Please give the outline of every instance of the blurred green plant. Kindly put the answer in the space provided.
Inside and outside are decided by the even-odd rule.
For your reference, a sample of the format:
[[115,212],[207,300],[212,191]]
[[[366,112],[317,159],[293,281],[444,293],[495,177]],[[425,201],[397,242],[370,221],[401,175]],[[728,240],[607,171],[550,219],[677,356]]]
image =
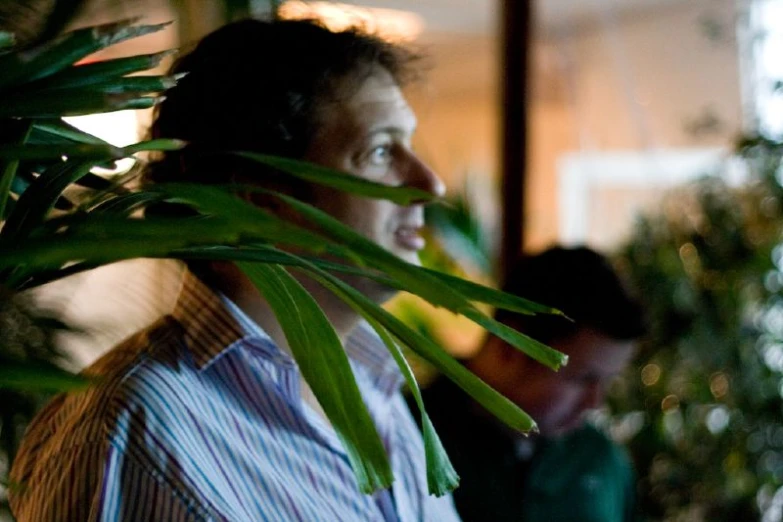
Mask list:
[[[176,140],[150,140],[119,149],[62,121],[63,116],[152,107],[179,78],[168,76],[128,76],[156,66],[167,53],[129,57],[78,65],[83,58],[114,43],[162,29],[163,25],[136,25],[133,20],[80,29],[32,46],[15,45],[11,34],[0,33],[0,229],[0,285],[9,303],[21,292],[108,263],[137,257],[235,261],[272,304],[301,368],[319,368],[304,375],[346,448],[362,492],[388,487],[393,479],[385,451],[356,386],[351,369],[331,326],[313,299],[288,272],[294,272],[316,279],[364,316],[386,342],[416,395],[416,384],[397,348],[402,345],[427,360],[514,429],[525,431],[536,428],[531,418],[466,370],[435,344],[344,284],[334,273],[357,274],[418,295],[433,305],[461,315],[505,339],[548,366],[556,368],[566,361],[563,355],[496,322],[475,306],[474,301],[526,313],[558,313],[553,310],[438,271],[408,264],[317,209],[292,198],[253,186],[208,186],[180,183],[134,188],[92,173],[93,169],[142,152],[176,150],[188,145]],[[385,186],[294,160],[236,151],[221,151],[273,167],[292,176],[366,197],[387,199],[403,205],[432,197],[414,188]],[[87,384],[84,379],[59,369],[52,361],[44,367],[25,359],[17,366],[4,365],[0,388],[61,389]],[[458,480],[433,429],[424,430],[430,492],[439,495],[455,487]],[[236,191],[261,191],[308,225],[298,226],[235,196]],[[174,204],[190,208],[192,217],[165,217],[144,211],[149,205]],[[423,425],[430,425],[426,413],[420,404]],[[82,189],[78,197],[72,195],[76,186]],[[323,260],[324,253],[340,262]],[[12,350],[3,343],[0,352]]]
[[771,500],[783,483],[783,251],[782,145],[758,138],[743,140],[738,149],[739,162],[745,167],[747,179],[739,185],[730,185],[722,177],[705,177],[668,195],[661,214],[640,218],[630,241],[621,250],[617,259],[648,310],[651,330],[631,371],[610,395],[615,425],[627,440],[641,480],[638,488],[643,509],[654,520],[724,521],[755,520],[773,507]]

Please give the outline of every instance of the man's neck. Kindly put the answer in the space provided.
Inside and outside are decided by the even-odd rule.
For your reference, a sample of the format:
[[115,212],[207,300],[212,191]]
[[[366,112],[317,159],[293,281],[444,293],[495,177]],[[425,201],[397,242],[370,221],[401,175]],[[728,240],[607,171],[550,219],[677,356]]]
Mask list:
[[[220,264],[214,266],[210,276],[210,284],[225,295],[262,329],[266,332],[279,349],[293,356],[283,329],[273,311],[271,306],[247,277],[233,265]],[[298,280],[313,297],[334,328],[342,344],[345,345],[345,340],[358,323],[360,318],[358,314],[331,293],[310,279],[302,280]],[[314,393],[305,380],[301,378],[300,385],[301,400],[326,421],[326,416]]]
[[[235,303],[247,316],[258,324],[271,338],[280,349],[290,354],[291,352],[284,331],[271,306],[249,279],[237,267],[224,265],[215,268],[210,279],[210,283]],[[338,337],[343,344],[360,320],[359,314],[327,290],[309,278],[297,279],[312,296],[334,328]]]

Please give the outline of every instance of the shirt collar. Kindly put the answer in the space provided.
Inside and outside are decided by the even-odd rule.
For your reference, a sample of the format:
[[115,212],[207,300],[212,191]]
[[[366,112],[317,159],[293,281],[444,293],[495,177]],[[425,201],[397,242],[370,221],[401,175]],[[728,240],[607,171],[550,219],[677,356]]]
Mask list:
[[190,271],[186,270],[183,279],[178,298],[172,314],[184,329],[184,336],[197,368],[202,370],[238,340],[258,336],[258,332],[252,330],[247,323],[238,319],[226,305],[227,299],[216,293]]
[[370,375],[376,387],[385,394],[390,395],[398,390],[404,381],[403,375],[382,340],[366,321],[361,321],[347,339],[345,349],[350,359],[357,365],[364,368]]
[[[180,292],[172,315],[182,326],[185,332],[185,340],[189,347],[197,367],[200,371],[239,340],[260,339],[264,347],[273,347],[277,355],[287,355],[277,348],[267,334],[239,308],[226,297],[212,290],[190,271],[186,270],[184,275]],[[361,321],[348,338],[345,344],[346,353],[353,363],[367,371],[376,387],[384,393],[389,395],[399,389],[404,379],[393,358],[378,335],[365,321]]]

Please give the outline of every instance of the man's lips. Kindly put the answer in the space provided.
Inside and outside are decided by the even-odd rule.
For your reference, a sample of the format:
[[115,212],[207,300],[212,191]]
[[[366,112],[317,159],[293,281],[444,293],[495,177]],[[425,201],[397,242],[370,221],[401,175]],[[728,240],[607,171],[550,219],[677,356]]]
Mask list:
[[404,249],[414,251],[418,251],[424,248],[426,244],[425,240],[421,235],[421,227],[415,226],[402,226],[396,230],[395,235],[396,243]]

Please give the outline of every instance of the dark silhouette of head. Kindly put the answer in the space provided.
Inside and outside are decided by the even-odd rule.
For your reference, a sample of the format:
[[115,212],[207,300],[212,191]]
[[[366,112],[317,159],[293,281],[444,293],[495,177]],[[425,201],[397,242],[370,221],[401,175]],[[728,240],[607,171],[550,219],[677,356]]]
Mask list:
[[569,364],[558,372],[550,370],[496,337],[489,337],[484,348],[467,366],[534,417],[543,435],[557,435],[569,432],[581,425],[584,413],[603,404],[607,387],[614,377],[626,368],[634,354],[634,340],[645,333],[645,322],[642,308],[631,296],[606,258],[586,247],[570,248],[555,247],[536,255],[522,257],[512,267],[503,288],[507,292],[559,309],[570,317],[542,315],[530,316],[500,311],[496,315],[497,319],[569,355]]
[[572,321],[556,316],[527,316],[501,310],[495,315],[498,320],[521,330],[530,336],[544,343],[549,343],[574,334],[578,329],[588,327],[612,339],[619,340],[633,340],[645,334],[645,319],[641,306],[631,295],[607,259],[595,251],[585,247],[566,248],[562,247],[553,247],[536,255],[520,257],[508,272],[509,276],[502,286],[504,291],[559,309],[567,315]]

